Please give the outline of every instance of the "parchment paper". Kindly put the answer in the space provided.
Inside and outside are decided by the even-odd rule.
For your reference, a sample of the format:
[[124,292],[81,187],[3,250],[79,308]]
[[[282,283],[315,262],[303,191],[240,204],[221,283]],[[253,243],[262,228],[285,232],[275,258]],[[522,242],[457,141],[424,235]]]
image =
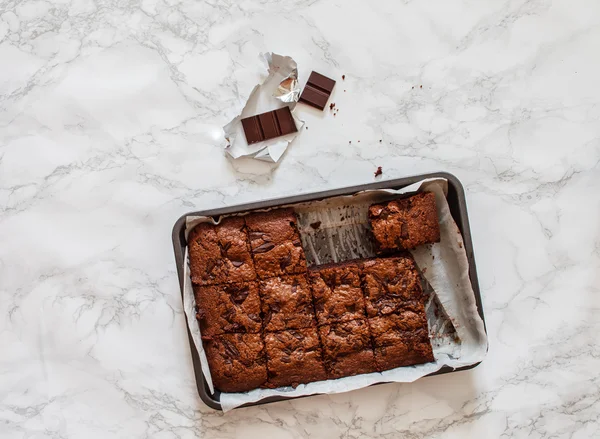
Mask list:
[[[448,182],[444,179],[431,179],[422,181],[397,191],[389,190],[366,191],[350,196],[344,196],[322,201],[295,204],[303,246],[309,265],[339,262],[350,259],[369,257],[375,255],[368,237],[368,205],[405,194],[426,191],[435,193],[440,224],[441,242],[427,246],[421,246],[412,253],[425,279],[424,292],[429,295],[426,307],[429,330],[435,361],[427,364],[398,368],[380,373],[373,373],[300,385],[296,388],[258,389],[242,393],[222,393],[220,400],[224,411],[273,395],[296,396],[324,393],[340,393],[364,387],[379,382],[410,382],[438,370],[444,365],[455,368],[475,364],[483,359],[487,351],[487,338],[482,321],[477,311],[474,293],[468,275],[468,261],[461,234],[450,213],[446,197]],[[212,393],[213,387],[196,317],[195,304],[188,262],[185,273],[184,286],[184,307],[193,339],[200,356],[202,369]],[[204,217],[188,217],[185,234],[200,222],[214,220]],[[321,221],[317,229],[310,225]]]

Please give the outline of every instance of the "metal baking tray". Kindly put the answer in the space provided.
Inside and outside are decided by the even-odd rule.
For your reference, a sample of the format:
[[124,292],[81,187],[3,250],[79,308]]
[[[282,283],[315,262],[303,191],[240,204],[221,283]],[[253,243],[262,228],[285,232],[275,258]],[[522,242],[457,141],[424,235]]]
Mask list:
[[[185,233],[186,217],[191,216],[217,216],[245,212],[257,209],[262,209],[324,199],[339,196],[350,195],[364,190],[385,189],[400,189],[422,180],[430,178],[445,178],[448,182],[448,190],[447,199],[451,213],[462,234],[467,256],[469,261],[469,275],[475,296],[478,312],[485,326],[485,320],[482,305],[467,211],[464,190],[459,180],[452,174],[440,172],[438,173],[424,174],[408,177],[318,192],[278,198],[214,209],[210,209],[188,213],[180,217],[174,225],[172,236],[181,294],[183,300],[184,270],[184,259],[186,244]],[[215,389],[215,394],[211,394],[201,368],[199,356],[195,346],[188,325],[187,329],[195,376],[199,395],[203,402],[213,409],[222,410],[220,402],[220,392]],[[298,397],[273,396],[265,398],[257,402],[247,404],[240,407],[269,403]],[[472,365],[454,369],[446,366],[428,376],[470,369],[476,367],[479,363]]]

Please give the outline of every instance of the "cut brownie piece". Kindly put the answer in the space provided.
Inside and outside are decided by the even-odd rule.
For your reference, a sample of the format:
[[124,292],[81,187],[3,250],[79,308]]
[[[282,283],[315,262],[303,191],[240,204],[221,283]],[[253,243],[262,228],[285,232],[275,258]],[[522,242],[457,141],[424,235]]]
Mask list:
[[191,275],[193,283],[202,285],[227,283],[232,282],[241,282],[255,279],[256,275],[249,250],[244,219],[240,217],[229,217],[223,219],[218,226],[211,223],[202,223],[196,226],[190,233],[188,237],[188,245]]
[[246,332],[251,333],[257,333],[261,332],[262,321],[260,316],[261,308],[258,290],[258,284],[254,282],[201,286],[194,286],[194,290],[198,312],[197,314],[202,335],[212,335],[224,333]]
[[267,378],[266,360],[263,341],[260,334],[224,334],[211,337],[203,337],[208,362],[214,387],[223,392],[243,392],[263,386]]
[[361,274],[363,282],[363,289],[368,317],[389,314],[398,310],[406,309],[419,310],[422,306],[423,297],[420,277],[415,263],[410,254],[395,257],[370,259],[363,262],[361,266]]
[[248,229],[250,244],[257,274],[262,278],[267,278],[287,274],[294,274],[306,272],[306,261],[297,227],[297,220],[293,209],[279,209],[266,212],[259,212],[248,215],[245,219]]
[[268,387],[296,386],[300,384],[323,380],[327,378],[321,355],[321,351],[316,327],[303,329],[291,330],[265,334],[265,346],[267,355]]
[[383,253],[397,250],[412,249],[419,245],[440,241],[440,232],[435,199],[435,194],[431,192],[423,192],[406,199],[397,200],[382,204],[377,204],[369,206],[369,219],[375,241],[375,246],[378,253]]
[[310,270],[310,278],[318,325],[349,321],[365,317],[365,307],[358,264],[353,262],[323,265]]
[[374,343],[376,365],[380,371],[391,369],[398,367],[424,363],[434,361],[431,344],[429,339],[427,322],[424,311],[419,313],[404,311],[398,314],[391,314],[386,316],[369,319],[369,323]]
[[270,332],[288,329],[292,329],[305,328],[315,326],[315,319],[311,293],[305,275],[294,275],[290,276],[284,276],[267,279],[260,282],[260,294],[262,301],[262,305],[264,330]]
[[337,378],[365,373],[377,372],[371,342],[371,338],[368,325],[366,319],[359,319],[332,325],[326,325],[319,328],[320,335],[324,351],[324,359],[328,372],[330,378]]

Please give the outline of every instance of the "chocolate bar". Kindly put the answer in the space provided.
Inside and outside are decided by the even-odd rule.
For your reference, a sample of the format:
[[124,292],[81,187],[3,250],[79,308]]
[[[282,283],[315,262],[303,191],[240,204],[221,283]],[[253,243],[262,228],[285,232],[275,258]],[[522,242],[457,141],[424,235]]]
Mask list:
[[242,119],[241,121],[248,145],[252,144],[289,134],[297,131],[297,129],[291,113],[289,107],[284,107],[279,109]]
[[306,85],[301,95],[299,100],[320,110],[324,109],[334,87],[336,82],[333,80],[313,71],[310,76]]

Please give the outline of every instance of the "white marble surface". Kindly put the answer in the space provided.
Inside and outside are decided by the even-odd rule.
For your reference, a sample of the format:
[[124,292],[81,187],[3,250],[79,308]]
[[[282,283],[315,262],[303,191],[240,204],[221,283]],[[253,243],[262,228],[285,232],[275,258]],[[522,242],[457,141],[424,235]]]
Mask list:
[[[101,0],[19,1],[0,1],[0,315],[0,438],[152,438],[477,437],[583,438],[600,436],[600,167],[600,4],[597,0],[529,1],[333,1],[239,2],[153,1],[126,4]],[[185,211],[373,181],[376,166],[383,166],[383,179],[441,170],[457,174],[466,188],[490,342],[489,356],[476,370],[426,379],[410,385],[385,385],[333,396],[320,396],[220,414],[202,405],[195,388],[170,238],[172,223]],[[238,110],[264,71],[257,57],[262,50],[292,55],[298,62],[303,82],[312,68],[339,80],[333,99],[340,111],[336,116],[305,111],[308,127],[277,166],[249,161],[232,162],[221,150],[220,129]]]

